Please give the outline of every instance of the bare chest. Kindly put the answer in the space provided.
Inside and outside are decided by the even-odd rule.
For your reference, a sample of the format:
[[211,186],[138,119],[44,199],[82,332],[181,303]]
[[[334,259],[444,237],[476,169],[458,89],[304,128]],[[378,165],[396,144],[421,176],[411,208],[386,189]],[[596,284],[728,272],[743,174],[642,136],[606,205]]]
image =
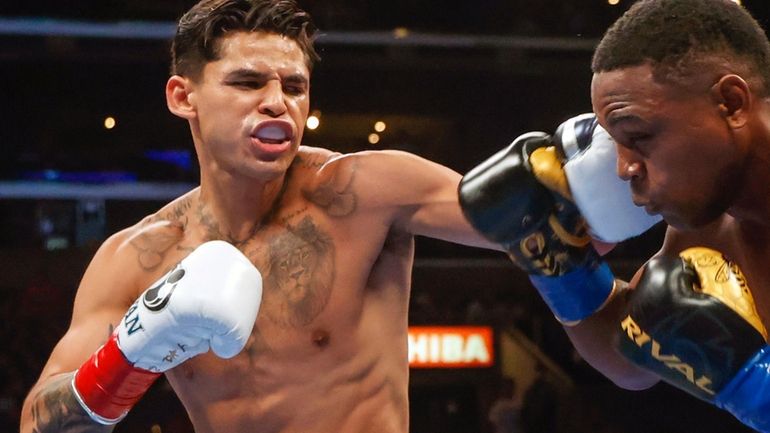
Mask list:
[[[331,426],[315,431],[342,431],[340,426],[366,421],[351,418],[353,413],[366,413],[368,418],[384,412],[399,421],[397,429],[388,431],[401,431],[406,421],[400,418],[406,406],[405,332],[394,311],[405,310],[408,302],[408,266],[411,262],[406,255],[382,256],[387,233],[378,233],[372,226],[365,237],[324,216],[306,212],[296,218],[266,227],[240,247],[260,271],[263,279],[263,295],[259,313],[252,334],[243,351],[232,359],[223,360],[210,353],[189,360],[167,375],[186,407],[212,408],[224,402],[243,411],[230,411],[228,417],[250,425],[276,422],[275,431],[300,431],[299,426],[312,419],[327,419]],[[372,275],[387,274],[388,278],[378,282]],[[219,412],[206,411],[219,423]],[[197,394],[198,389],[207,389],[206,395]],[[229,431],[242,431],[235,427]]]
[[[385,224],[366,218],[335,218],[305,202],[300,201],[288,205],[246,239],[225,239],[237,246],[253,263],[262,276],[263,295],[255,330],[254,347],[279,349],[288,345],[302,344],[317,348],[327,346],[333,333],[355,326],[368,306],[367,299],[369,293],[385,286],[402,288],[388,302],[406,302],[409,269],[411,262],[411,249],[394,249]],[[222,234],[202,224],[188,224],[179,237],[163,232],[148,233],[135,241],[139,262],[145,270],[146,281],[141,281],[139,287],[148,287],[151,283],[173,267],[200,244],[212,238],[222,239]]]

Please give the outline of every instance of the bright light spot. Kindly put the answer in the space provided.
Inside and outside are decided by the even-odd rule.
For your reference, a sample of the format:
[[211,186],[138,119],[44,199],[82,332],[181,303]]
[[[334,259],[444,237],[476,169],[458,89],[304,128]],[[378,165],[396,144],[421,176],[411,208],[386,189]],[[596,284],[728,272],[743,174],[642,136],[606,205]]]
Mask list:
[[312,115],[307,118],[306,124],[307,128],[311,130],[315,130],[320,124],[320,120],[317,116]]
[[374,130],[377,132],[383,132],[386,128],[386,126],[385,122],[381,121],[377,121],[374,125]]
[[405,38],[409,35],[409,31],[407,28],[403,27],[398,27],[394,29],[393,34],[396,39],[401,39]]
[[608,4],[612,5],[616,5],[619,4],[619,0],[608,0]]
[[374,133],[373,133],[368,136],[368,140],[370,144],[376,144],[380,141],[380,137],[378,134]]
[[739,5],[743,4],[742,3],[741,0],[732,0]]
[[113,129],[116,125],[116,119],[110,116],[109,116],[104,119],[104,127],[107,129]]
[[150,429],[151,433],[161,433],[161,428],[158,424],[154,424]]

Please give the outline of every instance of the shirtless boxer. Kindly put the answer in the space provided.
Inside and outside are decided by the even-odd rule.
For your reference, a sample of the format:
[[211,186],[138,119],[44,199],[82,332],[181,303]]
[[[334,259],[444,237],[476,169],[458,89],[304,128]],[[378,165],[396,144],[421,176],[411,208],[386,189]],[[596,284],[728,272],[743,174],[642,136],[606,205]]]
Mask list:
[[449,169],[405,152],[385,151],[341,155],[330,150],[300,146],[309,107],[310,75],[315,53],[312,46],[314,28],[308,15],[288,0],[204,0],[181,18],[173,46],[173,67],[165,91],[170,112],[188,120],[200,165],[201,185],[105,241],[89,265],[78,289],[70,328],[55,348],[24,404],[21,432],[109,432],[160,373],[165,373],[198,433],[279,432],[352,433],[364,432],[405,433],[408,429],[407,311],[415,234],[483,247],[497,248],[472,230],[458,207],[456,191],[461,175]]
[[[617,172],[622,179],[629,181],[635,202],[651,213],[660,214],[669,225],[661,251],[634,276],[630,286],[614,280],[611,271],[588,243],[581,243],[585,230],[567,192],[550,186],[548,170],[537,170],[549,144],[541,137],[530,137],[518,147],[521,162],[509,170],[530,181],[513,193],[528,199],[547,185],[550,197],[519,201],[497,217],[514,221],[505,234],[491,227],[484,209],[491,206],[478,197],[489,195],[490,169],[474,169],[461,184],[461,203],[474,225],[508,249],[514,261],[527,271],[584,358],[618,385],[628,389],[645,389],[662,379],[729,412],[750,427],[770,433],[770,348],[765,327],[770,323],[770,47],[763,29],[741,6],[729,0],[640,0],[609,29],[594,53],[591,98],[598,121],[617,142]],[[602,185],[593,185],[595,195],[602,195]]]

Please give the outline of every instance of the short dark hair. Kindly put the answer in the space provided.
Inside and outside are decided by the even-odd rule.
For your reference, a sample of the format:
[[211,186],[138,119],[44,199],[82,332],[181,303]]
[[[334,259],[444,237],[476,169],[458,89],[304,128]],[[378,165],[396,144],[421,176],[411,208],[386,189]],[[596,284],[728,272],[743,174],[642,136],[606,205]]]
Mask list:
[[595,51],[592,62],[593,73],[609,71],[624,67],[641,65],[649,61],[657,74],[675,78],[694,71],[687,68],[698,65],[692,61],[703,61],[708,55],[728,56],[728,61],[739,69],[743,65],[744,72],[760,79],[762,89],[754,89],[760,94],[766,94],[770,80],[770,44],[764,31],[755,19],[742,7],[731,0],[641,0],[636,3],[608,29]]
[[309,14],[303,10],[292,0],[203,0],[196,4],[180,18],[172,44],[171,51],[172,58],[171,73],[186,76],[197,79],[206,63],[217,60],[220,54],[220,41],[226,33],[239,31],[256,32],[260,31],[282,35],[296,41],[305,55],[307,65],[310,70],[319,57],[313,46],[314,37],[317,30]]

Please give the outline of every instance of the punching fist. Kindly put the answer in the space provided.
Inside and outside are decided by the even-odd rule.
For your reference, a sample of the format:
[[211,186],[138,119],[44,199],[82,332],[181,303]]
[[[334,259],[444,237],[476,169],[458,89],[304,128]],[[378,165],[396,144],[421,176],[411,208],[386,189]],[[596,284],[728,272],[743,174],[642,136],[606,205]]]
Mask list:
[[770,360],[770,349],[766,344],[767,332],[757,313],[751,293],[739,268],[716,251],[705,248],[689,248],[676,257],[662,256],[653,258],[644,266],[637,286],[629,295],[627,310],[619,324],[619,351],[634,363],[655,373],[667,382],[695,396],[729,411],[744,423],[763,432],[770,432],[770,372],[767,367]]
[[459,188],[459,202],[468,221],[482,234],[505,248],[514,262],[529,274],[531,280],[558,319],[564,323],[579,321],[595,312],[606,302],[614,288],[614,278],[591,245],[591,241],[584,218],[573,202],[560,158],[550,136],[544,133],[535,132],[521,135],[509,146],[466,174],[461,181]]
[[459,199],[462,210],[471,224],[486,237],[506,248],[515,262],[530,274],[549,275],[562,275],[583,264],[589,259],[590,249],[586,248],[590,242],[583,219],[575,206],[566,199],[569,193],[565,177],[549,135],[539,132],[531,132],[518,137],[512,144],[466,174],[461,181],[459,189]]
[[227,358],[235,356],[243,349],[252,331],[260,305],[262,292],[261,275],[249,260],[237,248],[223,241],[210,241],[199,246],[173,269],[148,288],[131,306],[107,343],[77,370],[73,380],[73,389],[78,400],[93,419],[103,424],[113,424],[121,420],[160,374],[199,354],[212,350],[218,357]]

